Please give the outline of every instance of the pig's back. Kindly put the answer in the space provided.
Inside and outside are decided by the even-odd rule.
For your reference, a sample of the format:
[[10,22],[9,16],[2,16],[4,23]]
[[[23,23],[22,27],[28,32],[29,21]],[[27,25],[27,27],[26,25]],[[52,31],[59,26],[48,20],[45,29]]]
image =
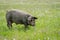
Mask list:
[[7,11],[13,15],[18,16],[16,15],[21,16],[31,15],[26,12],[24,12],[20,10],[14,9],[9,10]]

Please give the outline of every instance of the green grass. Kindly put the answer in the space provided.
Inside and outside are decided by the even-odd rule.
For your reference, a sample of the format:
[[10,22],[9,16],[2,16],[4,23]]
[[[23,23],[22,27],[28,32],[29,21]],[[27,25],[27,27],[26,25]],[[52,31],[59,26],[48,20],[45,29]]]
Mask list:
[[[41,3],[37,2],[33,0],[34,1],[30,0],[30,1],[26,1],[26,2],[24,2],[23,4],[20,4],[19,1],[17,1],[18,4],[13,3],[13,0],[12,3],[10,4],[11,1],[10,2],[8,1],[8,4],[5,3],[5,4],[2,2],[3,0],[2,0],[0,4],[0,40],[8,39],[7,40],[14,40],[15,39],[15,40],[60,40],[60,9],[59,8],[60,8],[60,6],[59,6],[60,4],[58,3],[56,4],[54,3],[54,4],[52,3],[50,4],[51,1],[48,3],[41,1]],[[8,29],[7,25],[6,25],[7,23],[6,23],[6,18],[5,17],[6,16],[6,11],[13,8],[13,9],[19,9],[27,12],[31,14],[34,16],[38,17],[38,19],[36,20],[36,25],[34,29],[32,26],[29,26],[30,29],[28,30],[26,32],[24,31],[24,26],[23,25],[16,25],[16,24],[13,24],[13,26],[11,30],[10,29]],[[30,4],[31,3],[31,1],[34,3]],[[29,2],[29,4],[27,4]],[[26,2],[28,2],[26,3]],[[55,1],[56,2],[56,1]],[[36,2],[36,3],[35,2]]]

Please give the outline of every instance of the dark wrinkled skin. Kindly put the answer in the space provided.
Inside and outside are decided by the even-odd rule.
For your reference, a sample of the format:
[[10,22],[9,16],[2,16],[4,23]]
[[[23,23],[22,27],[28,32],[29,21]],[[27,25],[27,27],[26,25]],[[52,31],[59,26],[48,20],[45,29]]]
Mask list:
[[28,25],[35,26],[35,19],[37,19],[37,18],[31,15],[24,12],[22,12],[18,10],[11,10],[7,11],[6,15],[7,25],[9,29],[12,27],[12,23],[20,24],[24,24],[26,29],[28,27]]

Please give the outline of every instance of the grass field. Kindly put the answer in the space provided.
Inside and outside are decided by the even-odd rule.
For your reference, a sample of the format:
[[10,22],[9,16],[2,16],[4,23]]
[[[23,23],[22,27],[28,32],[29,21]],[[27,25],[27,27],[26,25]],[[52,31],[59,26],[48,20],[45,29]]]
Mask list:
[[[39,0],[41,1],[37,0],[24,0],[26,1],[22,0],[15,0],[17,1],[11,0],[0,0],[0,40],[60,40],[60,1],[58,0],[47,0],[49,1],[45,0]],[[6,21],[6,17],[5,19],[6,13],[6,11],[10,9],[19,9],[27,12],[33,15],[34,16],[38,17],[37,21],[36,19],[36,25],[34,29],[32,26],[29,26],[30,29],[25,32],[24,30],[24,26],[23,25],[19,25],[13,24],[13,26],[11,30],[9,29],[8,28],[6,24],[7,24]]]

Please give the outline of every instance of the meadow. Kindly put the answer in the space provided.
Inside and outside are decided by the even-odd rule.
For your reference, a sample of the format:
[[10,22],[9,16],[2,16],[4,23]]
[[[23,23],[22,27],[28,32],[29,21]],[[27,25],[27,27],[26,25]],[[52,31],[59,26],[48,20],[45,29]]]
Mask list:
[[[49,1],[45,0],[39,0],[41,1],[37,0],[24,0],[26,1],[22,0],[15,0],[17,1],[11,0],[0,0],[0,40],[60,40],[60,4],[59,0],[47,0]],[[18,24],[20,25],[17,25],[14,23],[13,22],[13,26],[11,30],[9,29],[8,29],[6,21],[6,14],[7,10],[9,10],[10,9],[17,9],[25,11],[33,15],[34,17],[35,15],[38,19],[36,21],[36,26],[34,28],[31,26],[28,27],[30,28],[26,31],[24,31],[24,25]]]

